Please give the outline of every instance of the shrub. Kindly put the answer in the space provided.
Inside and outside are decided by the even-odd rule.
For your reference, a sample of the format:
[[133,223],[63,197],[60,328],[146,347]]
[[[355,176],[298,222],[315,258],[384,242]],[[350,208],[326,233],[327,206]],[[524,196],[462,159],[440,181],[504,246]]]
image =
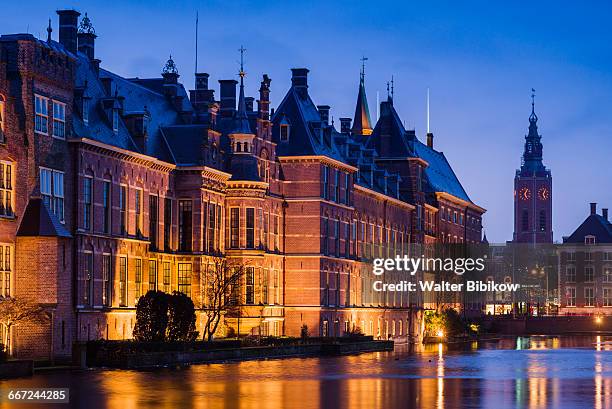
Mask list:
[[163,292],[150,290],[139,299],[136,308],[136,324],[134,330],[134,339],[138,341],[152,342],[165,340],[168,323],[168,295]]
[[303,324],[300,330],[300,338],[303,340],[305,340],[309,338],[309,330],[307,325],[305,324]]
[[170,341],[192,341],[196,339],[198,334],[195,330],[195,324],[196,318],[194,305],[192,300],[183,293],[174,291],[172,295],[168,296],[168,312],[167,339]]
[[466,332],[467,327],[457,311],[451,308],[449,308],[440,312],[434,311],[426,311],[425,316],[425,332],[427,336],[436,337],[440,336],[440,332],[444,336],[455,336]]

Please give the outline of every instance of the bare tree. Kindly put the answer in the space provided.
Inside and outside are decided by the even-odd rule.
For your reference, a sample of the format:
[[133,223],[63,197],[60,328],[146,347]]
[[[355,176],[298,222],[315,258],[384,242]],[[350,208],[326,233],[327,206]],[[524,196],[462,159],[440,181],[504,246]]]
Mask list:
[[11,355],[9,338],[12,326],[13,327],[26,322],[39,323],[43,323],[48,320],[48,316],[44,309],[37,304],[25,300],[14,298],[8,298],[0,297],[0,324],[3,324],[6,330],[4,339],[0,341],[7,347],[7,352]]
[[223,317],[239,308],[241,301],[241,285],[246,272],[246,263],[232,261],[219,257],[215,257],[209,265],[201,273],[203,278],[201,283],[203,296],[202,304],[207,320],[204,328],[204,332],[203,336],[209,341],[211,341]]

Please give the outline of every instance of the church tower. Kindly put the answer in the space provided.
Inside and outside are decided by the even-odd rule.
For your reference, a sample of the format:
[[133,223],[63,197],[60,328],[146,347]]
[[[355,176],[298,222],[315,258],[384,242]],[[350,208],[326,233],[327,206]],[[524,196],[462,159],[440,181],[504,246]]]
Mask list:
[[550,170],[543,165],[543,147],[537,126],[538,117],[535,112],[534,101],[535,94],[532,94],[532,110],[529,120],[529,131],[525,138],[524,151],[521,166],[516,172],[514,182],[514,229],[513,242],[518,243],[552,243],[553,239],[552,224],[552,176]]

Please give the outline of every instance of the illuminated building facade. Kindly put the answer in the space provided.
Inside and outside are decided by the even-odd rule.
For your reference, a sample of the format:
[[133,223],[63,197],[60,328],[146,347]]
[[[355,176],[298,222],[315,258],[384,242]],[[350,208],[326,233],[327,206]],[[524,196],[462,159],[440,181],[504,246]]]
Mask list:
[[421,144],[414,131],[404,129],[390,97],[381,104],[381,116],[372,130],[362,71],[354,124],[343,117],[339,131],[330,119],[330,106],[315,106],[308,92],[308,69],[292,69],[292,85],[276,109],[271,111],[271,78],[262,76],[257,100],[244,94],[245,71],[240,70],[240,80],[219,80],[220,96],[216,99],[207,73],[195,73],[195,89],[186,92],[173,59],[168,59],[160,78],[125,78],[102,68],[95,54],[96,34],[89,18],[73,10],[60,11],[59,42],[52,40],[51,27],[46,42],[29,35],[0,37],[0,104],[4,142],[0,144],[4,205],[0,225],[3,260],[3,295],[28,298],[49,310],[49,325],[16,327],[10,338],[15,354],[43,359],[69,357],[74,341],[132,338],[136,300],[150,289],[184,292],[192,298],[198,312],[197,329],[202,333],[206,305],[204,271],[220,256],[248,265],[241,289],[243,302],[237,313],[225,317],[219,336],[231,329],[241,334],[298,336],[304,324],[312,336],[337,336],[356,329],[381,338],[419,337],[422,300],[403,294],[373,293],[370,259],[408,252],[409,244],[480,243],[482,209],[470,200],[443,154],[433,149],[433,133]]

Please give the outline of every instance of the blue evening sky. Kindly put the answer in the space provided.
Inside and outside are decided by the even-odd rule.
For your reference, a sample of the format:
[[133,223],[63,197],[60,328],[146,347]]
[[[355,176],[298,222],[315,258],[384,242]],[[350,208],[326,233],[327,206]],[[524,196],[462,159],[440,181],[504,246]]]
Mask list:
[[536,109],[543,138],[545,163],[553,171],[554,229],[556,241],[569,234],[588,214],[588,202],[598,202],[600,207],[612,207],[612,32],[612,3],[600,2],[527,1],[499,2],[380,1],[366,3],[351,1],[279,2],[181,1],[157,0],[57,1],[27,0],[4,2],[0,23],[0,33],[28,32],[46,38],[47,19],[51,16],[57,39],[56,8],[72,8],[88,13],[98,34],[96,52],[104,67],[125,76],[156,77],[171,52],[188,89],[193,86],[195,13],[199,9],[199,70],[211,73],[211,85],[218,89],[217,79],[236,78],[240,44],[246,47],[247,94],[255,96],[263,72],[272,78],[273,107],[279,103],[289,86],[291,67],[308,67],[311,71],[309,82],[314,103],[331,105],[333,117],[353,116],[362,54],[367,56],[366,83],[372,119],[376,116],[376,95],[386,98],[386,80],[395,77],[395,105],[407,128],[414,128],[423,141],[426,123],[426,88],[431,88],[431,126],[435,136],[435,146],[446,155],[473,201],[488,209],[483,223],[490,242],[502,242],[513,237],[513,178],[520,161],[530,110],[531,87],[536,88]]

